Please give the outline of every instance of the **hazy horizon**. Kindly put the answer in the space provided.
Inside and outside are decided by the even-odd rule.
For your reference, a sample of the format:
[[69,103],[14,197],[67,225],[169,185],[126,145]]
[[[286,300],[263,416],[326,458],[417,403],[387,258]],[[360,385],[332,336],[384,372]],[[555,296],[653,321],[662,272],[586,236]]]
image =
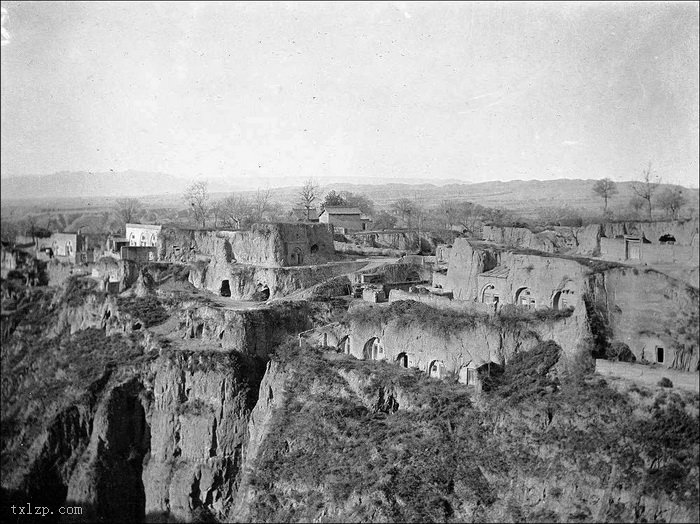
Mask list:
[[2,47],[2,178],[70,172],[154,171],[183,178],[280,180],[290,187],[311,176],[320,182],[373,183],[370,179],[427,182],[437,179],[468,183],[495,181],[611,178],[619,182],[636,180],[649,162],[665,182],[698,188],[698,5],[694,3],[568,3],[564,4],[424,3],[383,2],[379,3],[125,3],[3,2],[9,39]]

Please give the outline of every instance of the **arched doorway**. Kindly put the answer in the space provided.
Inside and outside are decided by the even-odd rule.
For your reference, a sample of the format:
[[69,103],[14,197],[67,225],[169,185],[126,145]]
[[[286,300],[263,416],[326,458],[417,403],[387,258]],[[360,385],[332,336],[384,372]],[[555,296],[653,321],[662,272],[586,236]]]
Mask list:
[[574,307],[574,301],[575,291],[568,289],[564,289],[555,293],[552,304],[552,308],[555,310],[565,310],[570,307]]
[[384,360],[384,349],[378,337],[371,337],[365,344],[363,350],[363,358],[367,360]]
[[535,301],[534,297],[532,297],[530,288],[524,287],[519,289],[516,293],[515,298],[515,304],[530,309],[535,309]]
[[494,285],[489,284],[484,287],[481,294],[482,303],[491,304],[497,307],[499,300],[499,295],[496,291]]
[[408,361],[409,363],[408,355],[404,352],[402,352],[397,356],[396,361],[400,367],[407,368],[408,368]]
[[310,248],[310,252],[313,254],[317,253],[319,249],[319,248],[317,244],[313,244]]
[[445,369],[444,362],[439,360],[435,360],[430,363],[428,369],[428,373],[429,377],[434,378],[442,378],[445,374]]
[[290,261],[291,265],[302,265],[303,263],[303,253],[299,247],[295,247],[290,256]]
[[223,280],[221,284],[220,291],[220,295],[224,297],[229,297],[231,296],[231,292],[229,282],[229,280]]
[[145,246],[147,245],[146,236],[145,234],[141,234],[140,241],[140,246]]
[[339,342],[337,345],[337,349],[343,353],[346,354],[350,354],[350,342],[349,335],[345,335]]

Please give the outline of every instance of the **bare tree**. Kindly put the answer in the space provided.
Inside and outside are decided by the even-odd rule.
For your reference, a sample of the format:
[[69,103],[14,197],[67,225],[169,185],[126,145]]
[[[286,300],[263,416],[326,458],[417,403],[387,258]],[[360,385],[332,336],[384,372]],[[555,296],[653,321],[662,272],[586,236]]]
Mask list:
[[211,203],[210,208],[210,214],[214,221],[213,226],[214,228],[218,228],[219,222],[223,219],[223,215],[224,211],[223,201],[219,200]]
[[634,215],[638,217],[641,211],[645,204],[645,200],[635,194],[631,197],[629,201],[628,206]]
[[252,222],[261,222],[265,216],[272,208],[270,188],[264,190],[258,189],[251,203],[251,216]]
[[222,215],[225,226],[240,229],[242,228],[242,224],[247,225],[250,220],[250,217],[252,213],[252,207],[250,201],[241,195],[232,194],[225,198],[222,203]]
[[686,202],[686,199],[680,188],[667,187],[656,197],[656,202],[657,206],[664,210],[667,216],[673,219],[677,219],[681,209]]
[[404,220],[409,228],[411,227],[411,218],[414,213],[415,205],[413,201],[408,198],[401,198],[393,203],[391,206],[391,209]]
[[312,203],[317,199],[319,191],[319,185],[311,179],[307,179],[298,194],[299,204],[305,208],[306,212],[306,220],[309,221],[310,217],[310,210],[312,207]]
[[604,199],[604,214],[607,215],[608,200],[615,194],[619,191],[614,181],[609,178],[605,178],[597,181],[593,186],[592,191],[599,196]]
[[656,182],[652,181],[651,168],[651,161],[643,172],[641,181],[632,185],[632,188],[635,194],[646,202],[648,211],[648,219],[652,221],[652,199],[653,195],[660,183],[660,178],[656,177]]
[[132,223],[137,220],[143,209],[142,203],[139,199],[131,198],[122,198],[116,200],[113,207],[113,211],[117,219],[119,220],[122,227],[128,223]]
[[210,196],[208,191],[206,182],[192,182],[186,189],[183,195],[183,200],[189,205],[192,212],[197,223],[201,223],[202,227],[206,227],[206,220],[210,205],[209,200]]

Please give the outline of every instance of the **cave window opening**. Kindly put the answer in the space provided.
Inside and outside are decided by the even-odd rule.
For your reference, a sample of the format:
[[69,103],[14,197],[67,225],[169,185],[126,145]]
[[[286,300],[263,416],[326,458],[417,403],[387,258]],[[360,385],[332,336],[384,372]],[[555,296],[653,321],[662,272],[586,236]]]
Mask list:
[[313,244],[310,248],[310,252],[313,254],[317,253],[319,249],[319,248],[317,244]]
[[676,240],[675,237],[668,233],[663,235],[659,238],[659,242],[662,244],[666,244],[671,245],[675,244]]
[[230,297],[231,295],[229,280],[222,280],[221,286],[220,289],[220,295],[224,297]]

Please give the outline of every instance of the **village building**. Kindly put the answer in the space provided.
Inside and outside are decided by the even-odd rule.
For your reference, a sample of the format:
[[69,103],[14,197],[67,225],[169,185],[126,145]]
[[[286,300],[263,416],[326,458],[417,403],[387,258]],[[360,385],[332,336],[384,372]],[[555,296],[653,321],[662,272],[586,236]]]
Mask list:
[[359,208],[343,206],[326,206],[319,216],[318,221],[322,223],[333,225],[336,230],[341,233],[348,231],[359,231],[366,230],[370,218],[362,214]]
[[62,232],[60,233],[52,233],[50,237],[36,239],[35,249],[38,258],[54,258],[60,261],[68,262],[72,264],[81,263],[90,263],[94,260],[92,252],[88,250],[88,245],[87,238],[79,232]]
[[162,227],[161,225],[147,224],[137,224],[127,223],[125,227],[125,236],[129,243],[129,246],[156,247],[158,245],[158,241]]

